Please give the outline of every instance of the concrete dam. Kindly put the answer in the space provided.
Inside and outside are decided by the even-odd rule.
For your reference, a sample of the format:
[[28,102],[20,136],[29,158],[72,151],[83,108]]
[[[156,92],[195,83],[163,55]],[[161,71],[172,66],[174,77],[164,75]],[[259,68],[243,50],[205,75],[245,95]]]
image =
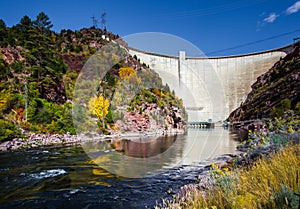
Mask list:
[[280,58],[284,57],[293,45],[290,45],[285,47],[266,51],[242,55],[218,57],[187,57],[184,51],[179,51],[178,56],[170,56],[147,52],[129,47],[129,52],[132,56],[136,55],[140,62],[147,64],[153,70],[159,74],[164,84],[168,84],[171,90],[174,90],[177,97],[182,98],[189,116],[189,122],[211,121],[216,122],[226,119],[232,111],[238,107],[246,99],[247,95],[251,90],[251,85],[256,81],[257,77],[268,71]]

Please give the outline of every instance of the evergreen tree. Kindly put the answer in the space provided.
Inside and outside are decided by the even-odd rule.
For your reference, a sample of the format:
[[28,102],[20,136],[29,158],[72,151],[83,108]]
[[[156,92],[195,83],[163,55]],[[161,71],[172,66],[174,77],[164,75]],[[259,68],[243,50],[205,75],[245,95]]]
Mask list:
[[50,33],[50,29],[54,26],[53,25],[49,19],[49,18],[44,12],[41,12],[41,14],[40,12],[36,18],[37,19],[33,22],[33,26],[37,27],[38,28],[40,32],[44,34],[44,33],[48,34]]
[[16,26],[13,26],[12,29],[14,31],[14,35],[17,40],[17,45],[24,46],[24,45],[29,39],[29,37],[28,30],[32,29],[33,23],[31,19],[26,15],[25,15]]
[[6,28],[6,25],[3,19],[0,19],[0,28]]
[[33,25],[33,23],[31,19],[26,15],[19,21],[21,22],[17,25],[20,25],[20,29],[24,29],[23,30],[29,29],[29,27]]
[[1,19],[0,20],[0,45],[1,47],[5,47],[7,45],[6,41],[7,37],[8,36],[5,22]]
[[33,82],[37,84],[40,97],[48,100],[54,102],[63,103],[65,100],[65,93],[62,80],[63,78],[63,74],[67,72],[67,68],[63,62],[62,58],[56,53],[55,44],[51,38],[50,34],[45,34],[40,32],[40,29],[31,27],[27,30],[26,34],[28,37],[25,41],[24,46],[27,50],[23,54],[26,60],[27,65],[30,66],[29,70],[31,71],[30,82]]

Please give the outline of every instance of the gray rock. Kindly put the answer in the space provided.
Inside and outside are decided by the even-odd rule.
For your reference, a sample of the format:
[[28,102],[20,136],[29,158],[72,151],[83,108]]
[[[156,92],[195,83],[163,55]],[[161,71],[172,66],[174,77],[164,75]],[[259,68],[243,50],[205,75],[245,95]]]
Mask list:
[[7,150],[11,149],[11,148],[13,145],[14,144],[10,141],[5,141],[7,142],[3,142],[1,145],[1,147],[5,147]]

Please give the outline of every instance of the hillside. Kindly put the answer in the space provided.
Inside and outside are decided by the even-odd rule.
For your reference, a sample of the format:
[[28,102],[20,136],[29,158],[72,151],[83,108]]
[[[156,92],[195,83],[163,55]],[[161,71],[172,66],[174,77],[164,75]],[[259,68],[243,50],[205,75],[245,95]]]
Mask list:
[[[178,120],[174,111],[180,110],[182,122],[186,119],[184,108],[180,99],[175,96],[167,86],[162,85],[162,81],[156,73],[148,68],[145,63],[140,63],[137,57],[131,57],[125,49],[127,44],[121,40],[118,35],[96,28],[85,28],[77,31],[63,30],[58,33],[51,30],[53,25],[46,14],[42,12],[32,21],[28,16],[24,16],[19,23],[11,27],[7,27],[4,21],[0,20],[0,106],[0,140],[11,140],[16,137],[25,136],[29,133],[57,133],[61,134],[68,133],[75,134],[76,132],[73,122],[72,110],[73,106],[74,88],[82,69],[96,52],[104,46],[114,43],[121,47],[127,58],[112,67],[102,79],[101,84],[92,95],[87,95],[83,118],[91,117],[93,123],[98,124],[97,132],[109,134],[127,131],[149,131],[153,122],[151,112],[161,111],[165,120],[156,121],[161,129],[177,126],[174,121]],[[105,113],[100,116],[99,112],[102,107],[98,102],[101,97],[107,102]],[[101,60],[109,60],[113,58],[114,54],[98,54]],[[131,80],[131,87],[124,86],[126,80]],[[125,99],[121,104],[118,97]],[[149,83],[156,88],[148,88]],[[172,121],[166,119],[172,116]],[[89,102],[94,104],[88,106]],[[130,101],[124,98],[131,98]]]
[[252,91],[248,95],[246,101],[241,104],[241,106],[231,113],[228,119],[230,121],[242,121],[254,119],[258,119],[276,117],[281,117],[286,111],[290,110],[299,115],[300,111],[300,65],[299,42],[291,52],[279,61],[266,73],[258,77],[256,82],[252,86]]

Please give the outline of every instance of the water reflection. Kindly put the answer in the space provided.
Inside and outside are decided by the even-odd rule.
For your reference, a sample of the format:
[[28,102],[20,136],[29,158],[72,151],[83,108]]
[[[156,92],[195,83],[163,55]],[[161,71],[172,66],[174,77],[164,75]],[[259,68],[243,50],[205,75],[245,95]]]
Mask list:
[[237,135],[220,127],[213,129],[189,129],[186,135],[169,136],[159,137],[149,137],[126,139],[116,139],[108,141],[93,141],[87,142],[82,145],[89,157],[98,165],[103,169],[113,174],[120,176],[133,178],[142,177],[146,174],[155,172],[163,168],[172,167],[184,164],[186,165],[207,160],[224,154],[236,153],[237,139],[238,135]]
[[184,158],[180,159],[181,164],[190,164],[207,160],[220,156],[224,154],[229,154],[236,153],[236,147],[238,143],[237,139],[240,136],[233,133],[220,127],[218,127],[214,129],[203,129],[199,130],[195,129],[190,129],[186,138],[186,142],[183,149],[183,157]]
[[125,140],[115,140],[112,142],[112,146],[116,151],[120,151],[124,153],[124,155],[137,158],[147,158],[155,156],[164,152],[176,141],[177,136],[172,137],[162,136],[164,137],[150,138],[146,139],[144,138]]
[[184,138],[180,137],[180,141],[177,136],[165,136],[163,137],[153,137],[129,139],[122,139],[124,140],[117,139],[109,141],[98,141],[96,142],[92,141],[88,142],[83,145],[84,149],[94,162],[102,168],[110,172],[119,176],[134,178],[141,177],[145,174],[158,170],[166,166],[175,164],[176,159],[181,152],[181,148],[184,142]]

